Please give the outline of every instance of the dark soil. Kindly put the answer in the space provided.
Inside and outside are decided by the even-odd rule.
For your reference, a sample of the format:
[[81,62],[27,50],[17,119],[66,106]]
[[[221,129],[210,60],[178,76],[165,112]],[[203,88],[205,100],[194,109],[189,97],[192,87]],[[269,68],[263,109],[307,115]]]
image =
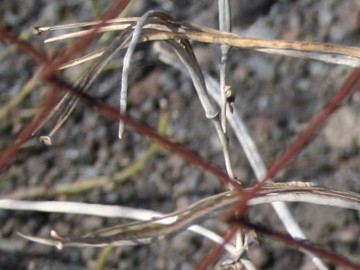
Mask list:
[[[287,145],[340,86],[350,72],[351,68],[306,60],[283,57],[245,50],[232,49],[228,77],[236,93],[235,105],[242,113],[267,165],[271,164]],[[1,196],[33,187],[49,187],[82,179],[114,174],[144,154],[150,142],[127,129],[123,140],[117,140],[117,123],[107,119],[85,103],[80,102],[72,116],[54,137],[52,146],[44,146],[38,140],[38,136],[29,141],[1,175],[0,188]],[[160,111],[160,100],[166,100],[171,117],[167,136],[224,168],[221,151],[215,131],[206,119],[191,83],[185,76],[159,62],[150,44],[140,46],[134,57],[129,103],[129,114],[156,129]],[[232,1],[233,32],[252,37],[325,42],[354,46],[358,46],[360,39],[360,1],[307,1]],[[121,184],[107,186],[75,195],[41,196],[40,200],[65,200],[120,205],[151,209],[162,212],[169,212],[202,198],[220,192],[226,188],[212,176],[203,173],[173,154],[163,151],[154,157],[140,173]],[[120,222],[103,218],[0,210],[0,269],[92,269],[102,249],[86,248],[69,248],[59,251],[54,248],[28,242],[18,237],[17,232],[46,237],[53,228],[66,234],[80,234]],[[297,179],[315,182],[319,185],[347,191],[360,192],[360,93],[358,89],[317,137],[278,177],[279,182]],[[29,34],[34,26],[60,24],[92,20],[98,16],[88,1],[67,1],[15,0],[4,1],[0,7],[1,22],[15,34],[24,36],[32,45],[53,55],[58,55],[65,48],[57,44],[43,46],[43,38]],[[193,269],[214,245],[207,240],[186,231],[178,235],[147,246],[118,248],[108,257],[106,269]],[[352,211],[302,204],[290,204],[291,209],[311,241],[359,262],[360,246],[359,214]],[[0,100],[2,107],[17,94],[37,70],[35,63],[26,55],[0,42]],[[140,15],[151,9],[164,9],[176,19],[217,29],[217,1],[136,1],[131,15]],[[259,244],[250,250],[249,256],[260,269],[314,269],[308,258],[295,249],[260,236]],[[10,111],[0,122],[0,149],[5,149],[37,111],[47,90],[46,85],[38,85],[21,104]],[[118,106],[121,71],[116,67],[121,59],[115,59],[94,84],[90,92],[113,106]],[[217,77],[220,55],[219,46],[194,43],[195,51],[203,69]],[[250,184],[255,177],[236,139],[231,137],[232,156],[237,176]],[[251,209],[250,218],[278,230],[285,231],[269,205]],[[224,234],[226,226],[216,219],[206,221],[207,227]],[[103,12],[112,1],[100,1]],[[38,135],[45,134],[49,127],[45,127]],[[74,74],[82,69],[76,67]],[[220,261],[227,258],[225,254]]]

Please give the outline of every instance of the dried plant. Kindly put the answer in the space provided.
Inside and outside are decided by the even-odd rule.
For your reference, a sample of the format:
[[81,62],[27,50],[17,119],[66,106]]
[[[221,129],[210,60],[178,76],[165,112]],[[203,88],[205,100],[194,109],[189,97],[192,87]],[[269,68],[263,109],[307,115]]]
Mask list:
[[[48,84],[51,88],[41,111],[12,144],[0,155],[0,169],[4,167],[18,151],[21,146],[50,119],[56,118],[56,123],[49,134],[40,138],[44,142],[51,145],[51,138],[69,117],[79,99],[85,100],[107,117],[120,122],[119,137],[121,137],[126,126],[205,171],[214,175],[229,186],[229,191],[208,197],[176,212],[164,215],[154,213],[144,221],[133,222],[99,230],[82,236],[62,236],[53,230],[49,239],[26,235],[19,233],[23,237],[36,242],[61,248],[69,246],[83,247],[88,246],[121,246],[147,244],[153,241],[186,229],[193,230],[219,243],[219,248],[226,248],[232,258],[231,262],[224,263],[224,267],[242,266],[246,269],[253,269],[252,263],[244,257],[249,244],[244,228],[251,229],[269,236],[274,239],[300,249],[310,256],[319,269],[327,269],[322,259],[352,269],[359,269],[359,264],[331,252],[308,243],[304,234],[292,217],[284,202],[292,201],[332,206],[360,211],[360,197],[358,193],[344,192],[316,186],[312,183],[297,181],[290,181],[286,183],[276,183],[274,178],[314,137],[327,120],[352,92],[359,79],[360,52],[358,48],[331,44],[257,39],[248,38],[229,33],[231,29],[229,1],[219,0],[219,20],[220,30],[211,29],[179,22],[166,13],[151,11],[139,18],[110,19],[129,1],[116,1],[111,12],[104,15],[100,21],[68,25],[35,28],[37,34],[61,29],[86,28],[85,30],[50,38],[45,41],[49,43],[71,38],[80,38],[59,58],[51,61],[30,45],[20,40],[4,29],[0,29],[0,38],[15,45],[37,61],[42,66],[35,77]],[[347,65],[355,68],[343,85],[314,117],[307,126],[287,148],[281,156],[267,169],[236,107],[233,106],[233,91],[227,81],[227,58],[230,47],[256,50],[261,52],[322,61],[335,64]],[[129,117],[126,112],[129,67],[137,43],[161,40],[167,46],[157,47],[160,60],[190,76],[206,116],[213,124],[222,147],[226,172],[193,152]],[[86,92],[108,62],[121,50],[124,54],[120,101],[120,111],[91,96]],[[234,175],[228,140],[228,123],[243,148],[259,182],[246,189]],[[220,83],[201,70],[190,41],[217,44],[221,45],[220,76]],[[246,210],[249,206],[271,203],[281,218],[291,237],[268,228],[256,225],[247,219]],[[225,213],[225,219],[231,225],[227,236],[223,239],[196,225],[198,221],[211,217],[220,212]],[[97,34],[116,31],[117,35],[110,45],[98,51],[74,60],[75,53],[81,51]],[[76,83],[67,82],[56,71],[67,68],[93,59],[97,59],[86,74]],[[25,207],[22,202],[11,200],[3,200],[3,208],[14,209],[29,209],[46,212],[49,204],[53,211],[57,207],[66,212],[64,204],[57,206],[55,202],[47,202],[46,206],[27,202]],[[199,264],[198,269],[206,268],[218,257],[220,251],[216,249]],[[67,91],[61,101],[57,103],[56,98],[58,90]],[[142,214],[138,213],[132,217],[139,220]],[[93,205],[94,212],[104,212]],[[236,237],[235,246],[229,241]],[[135,213],[140,209],[126,209]],[[121,211],[120,216],[124,217],[125,211]],[[181,66],[175,60],[180,58]]]

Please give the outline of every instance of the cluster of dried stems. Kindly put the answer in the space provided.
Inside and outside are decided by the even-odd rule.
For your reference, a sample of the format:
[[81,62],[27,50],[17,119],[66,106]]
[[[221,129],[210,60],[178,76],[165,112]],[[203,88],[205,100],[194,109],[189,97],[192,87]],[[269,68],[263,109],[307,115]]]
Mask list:
[[[53,231],[49,240],[20,234],[25,238],[41,243],[61,248],[67,246],[122,246],[148,243],[172,233],[188,229],[211,239],[219,244],[198,264],[198,269],[203,269],[212,264],[224,247],[230,253],[232,260],[224,266],[242,266],[246,269],[254,269],[252,263],[242,257],[248,247],[247,238],[243,234],[243,228],[249,228],[279,241],[300,249],[310,256],[319,269],[328,269],[321,259],[352,269],[359,269],[360,265],[341,256],[309,243],[284,203],[288,201],[296,201],[327,205],[360,211],[360,196],[354,193],[337,191],[313,186],[309,183],[291,182],[280,184],[272,182],[280,170],[306,146],[327,120],[352,92],[360,77],[360,50],[356,48],[318,43],[290,42],[278,40],[263,40],[246,38],[231,34],[230,12],[229,1],[219,0],[219,19],[220,31],[178,22],[165,13],[152,11],[139,18],[114,19],[130,1],[118,0],[112,6],[97,22],[51,27],[42,27],[36,28],[37,33],[59,29],[92,26],[86,30],[49,39],[48,42],[69,38],[80,37],[66,51],[61,57],[51,60],[28,43],[22,41],[5,29],[0,28],[0,38],[15,46],[38,62],[39,68],[36,74],[37,79],[49,85],[49,90],[39,113],[22,131],[10,146],[0,154],[0,170],[4,169],[19,151],[21,146],[50,118],[59,116],[55,126],[48,136],[41,138],[46,143],[51,144],[51,137],[70,115],[79,98],[86,101],[106,116],[120,122],[119,138],[126,126],[171,152],[179,155],[187,161],[212,174],[229,186],[229,191],[206,198],[186,208],[164,216],[151,211],[96,205],[91,205],[91,214],[123,217],[146,220],[103,229],[83,236],[71,237],[63,237]],[[349,65],[355,67],[342,86],[313,118],[305,128],[270,167],[266,168],[263,161],[236,108],[232,107],[232,89],[227,85],[226,70],[227,57],[230,47],[248,48],[264,52],[318,60],[332,63]],[[213,123],[222,146],[226,171],[216,166],[180,145],[173,142],[157,132],[125,115],[130,62],[137,43],[147,41],[162,41],[167,46],[157,47],[160,60],[190,75],[207,118]],[[96,77],[118,51],[124,52],[120,105],[120,111],[91,96],[86,92]],[[230,158],[227,133],[229,124],[243,148],[259,182],[248,188],[244,188],[234,175]],[[220,44],[221,49],[220,70],[220,83],[201,70],[195,57],[190,41]],[[284,224],[290,236],[252,223],[246,219],[247,206],[271,203]],[[40,202],[1,200],[1,207],[11,209],[29,209],[46,212],[50,203],[52,212],[84,213],[80,205],[67,202]],[[195,224],[197,220],[202,219],[217,211],[225,211],[230,225],[228,233],[224,239]],[[83,50],[98,34],[108,31],[119,31],[118,35],[109,46],[90,55],[73,60],[75,55]],[[84,77],[74,84],[65,80],[59,75],[58,70],[95,58],[98,58]],[[57,99],[59,91],[66,91],[65,96],[59,103]],[[237,239],[234,245],[228,241],[233,238]],[[174,57],[179,58],[182,64],[178,65]]]

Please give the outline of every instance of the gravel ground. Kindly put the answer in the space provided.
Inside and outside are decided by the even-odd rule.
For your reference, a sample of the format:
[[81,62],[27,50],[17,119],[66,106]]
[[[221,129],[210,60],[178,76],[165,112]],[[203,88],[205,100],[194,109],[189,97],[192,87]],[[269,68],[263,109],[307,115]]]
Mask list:
[[[346,67],[299,59],[293,59],[245,50],[232,49],[228,77],[236,93],[235,105],[242,113],[268,166],[344,81],[350,69]],[[27,143],[1,176],[0,189],[1,196],[33,187],[47,187],[105,175],[112,175],[143,155],[150,143],[127,129],[122,141],[117,140],[117,124],[105,118],[92,108],[80,102],[70,119],[54,138],[52,147],[41,145],[36,138]],[[186,77],[160,63],[153,52],[151,45],[140,45],[134,57],[129,102],[129,114],[155,128],[159,117],[160,100],[166,100],[171,117],[167,135],[173,140],[183,144],[219,165],[223,166],[220,148],[213,128],[206,120],[190,81]],[[233,32],[252,37],[328,42],[354,46],[358,46],[360,38],[360,3],[356,1],[313,1],[309,0],[289,1],[243,1],[232,1]],[[131,177],[121,184],[114,184],[75,195],[41,196],[41,200],[52,199],[132,206],[169,212],[209,195],[222,191],[224,187],[212,176],[203,173],[171,153],[161,151],[135,176]],[[84,248],[67,248],[61,251],[49,247],[27,242],[17,236],[16,231],[46,237],[53,228],[64,234],[80,234],[120,222],[101,218],[69,215],[0,211],[0,269],[92,269],[102,249]],[[286,181],[296,178],[315,182],[323,186],[360,193],[360,92],[357,91],[336,114],[317,137],[279,176],[279,180]],[[0,8],[1,22],[36,46],[55,56],[64,48],[59,45],[42,45],[43,37],[31,36],[31,27],[39,25],[50,25],[91,20],[98,15],[89,1],[45,1],[35,0],[21,1],[15,0],[3,2]],[[106,269],[192,269],[203,257],[212,245],[209,240],[185,232],[178,235],[147,246],[116,249],[107,260]],[[353,260],[359,260],[360,248],[359,214],[355,212],[303,204],[290,204],[295,216],[311,240]],[[27,56],[0,43],[0,101],[2,105],[17,95],[36,70],[36,66]],[[133,6],[132,15],[140,15],[150,9],[163,9],[179,20],[217,28],[217,3],[213,1],[140,1]],[[307,258],[294,249],[260,237],[260,244],[250,249],[249,256],[260,269],[314,269]],[[36,112],[47,89],[45,85],[38,85],[20,104],[0,120],[0,146],[3,150]],[[94,84],[90,92],[113,106],[118,106],[119,73],[117,58]],[[214,76],[218,76],[219,50],[218,46],[195,43],[194,47],[201,67]],[[238,144],[232,137],[231,146],[236,175],[250,183],[254,176]],[[250,214],[252,219],[282,230],[281,224],[268,206],[251,209]],[[205,223],[208,227],[223,233],[226,226],[213,218]],[[101,10],[105,10],[111,1],[102,1]],[[75,68],[73,73],[79,72],[80,68]]]

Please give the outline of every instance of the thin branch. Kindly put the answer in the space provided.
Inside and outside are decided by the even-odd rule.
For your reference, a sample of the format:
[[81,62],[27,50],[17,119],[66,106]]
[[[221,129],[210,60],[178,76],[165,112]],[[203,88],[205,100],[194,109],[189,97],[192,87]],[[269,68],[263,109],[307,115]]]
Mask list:
[[268,228],[263,226],[251,223],[243,219],[238,221],[241,225],[247,228],[252,229],[260,233],[267,235],[271,238],[284,243],[288,245],[296,247],[300,249],[309,251],[314,254],[327,260],[337,265],[341,265],[347,269],[351,269],[356,270],[360,269],[360,264],[349,260],[336,253],[329,251],[305,241],[295,239],[287,235],[277,231]]
[[[170,224],[174,219],[165,218],[169,215],[155,211],[143,209],[119,206],[96,204],[92,204],[77,202],[43,201],[24,201],[0,199],[0,209],[30,211],[53,213],[73,214],[82,215],[87,215],[110,218],[121,218],[139,220],[154,223],[165,224]],[[192,225],[186,229],[190,231],[205,237],[218,244],[223,244],[224,242],[223,238],[217,234],[199,225]],[[233,245],[226,243],[225,248],[230,254],[234,254],[235,249]],[[136,243],[141,245],[141,242]],[[26,235],[25,238],[29,238]],[[19,234],[23,236],[25,235]]]
[[[106,185],[114,183],[122,183],[129,178],[140,171],[159,150],[159,145],[153,143],[142,156],[118,172],[108,176],[101,176],[76,180],[71,183],[54,185],[50,187],[46,186],[42,186],[22,188],[18,188],[15,192],[0,196],[0,198],[7,199],[23,199],[34,198],[44,196],[49,197],[61,194],[72,195],[77,194],[91,190],[95,188],[100,188]],[[167,126],[168,118],[167,112],[161,112],[157,130],[160,135],[165,135]]]
[[58,78],[50,78],[45,81],[51,85],[62,86],[60,87],[73,95],[78,96],[89,103],[103,114],[111,119],[124,121],[123,122],[136,132],[161,145],[171,152],[177,154],[189,162],[198,167],[205,172],[209,172],[227,184],[233,185],[241,193],[242,188],[237,182],[216,166],[209,162],[203,159],[195,153],[178,144],[171,141],[155,132],[150,128],[143,124],[136,121],[128,116],[121,114],[114,108],[77,88]]
[[[150,16],[151,16],[157,13],[153,11],[149,11],[140,18],[137,22],[135,27],[133,31],[130,43],[123,60],[123,65],[121,86],[120,97],[120,112],[125,115],[126,112],[127,102],[128,80],[130,68],[131,59],[141,34],[142,29],[144,25]],[[121,140],[123,133],[124,129],[124,125],[122,121],[120,121],[119,124],[118,136]],[[126,39],[123,43],[130,41],[130,36],[127,41]]]
[[[267,53],[274,54],[281,54],[293,57],[312,59],[337,64],[347,65],[355,67],[360,65],[360,49],[356,47],[343,46],[325,43],[319,43],[292,41],[288,41],[272,39],[272,40],[251,38],[241,36],[230,33],[220,31],[213,29],[179,22],[171,20],[164,21],[154,21],[144,26],[144,29],[157,30],[141,35],[140,41],[166,40],[179,38],[214,44],[221,44],[233,47],[243,48],[256,50]],[[122,23],[100,28],[99,31],[122,31],[139,18],[124,18],[118,20]],[[76,32],[68,35],[63,35],[45,40],[45,42],[52,42],[64,39],[82,36],[91,30],[85,30],[80,32]],[[170,31],[163,23],[176,23],[179,27],[179,31]],[[50,27],[45,27],[46,30],[53,29]],[[65,28],[70,28],[67,24]],[[95,21],[92,25],[96,25]],[[57,27],[62,29],[62,26]]]
[[[55,236],[55,239],[43,239],[31,236],[26,238],[34,241],[38,240],[45,244],[54,245],[59,247],[68,246],[91,246],[126,245],[145,244],[168,235],[182,230],[202,219],[212,216],[218,212],[230,207],[236,207],[243,198],[238,195],[236,191],[230,191],[211,196],[197,202],[185,208],[159,218],[155,218],[146,216],[147,221],[143,222],[131,223],[118,225],[87,234],[80,237],[65,238]],[[289,183],[272,183],[266,184],[262,190],[253,198],[245,203],[249,206],[282,201],[301,202],[329,206],[333,206],[360,211],[360,195],[348,192],[344,192],[306,185],[301,182],[291,182]],[[145,218],[145,214],[135,209],[124,207],[98,205],[78,203],[68,202],[38,202],[11,200],[0,200],[0,206],[2,209],[23,210],[30,210],[50,212],[71,213],[112,217],[120,217],[136,219],[140,216]],[[153,225],[159,223],[159,225]]]
[[291,160],[303,150],[306,145],[310,143],[310,142],[324,125],[330,117],[342,104],[356,88],[358,86],[360,78],[360,68],[356,68],[356,69],[352,71],[343,84],[324,106],[318,114],[316,114],[307,126],[304,131],[299,134],[296,138],[270,167],[267,172],[266,178],[272,178],[278,174],[280,170],[286,166]]
[[[226,80],[227,59],[230,48],[231,47],[222,43],[221,48],[220,73],[220,85],[221,101],[222,99],[221,106],[221,121],[222,129],[226,135],[226,112],[228,103],[226,94],[225,90],[227,85]],[[229,0],[218,0],[219,18],[219,27],[220,31],[225,32],[231,32],[231,22],[230,5]]]

